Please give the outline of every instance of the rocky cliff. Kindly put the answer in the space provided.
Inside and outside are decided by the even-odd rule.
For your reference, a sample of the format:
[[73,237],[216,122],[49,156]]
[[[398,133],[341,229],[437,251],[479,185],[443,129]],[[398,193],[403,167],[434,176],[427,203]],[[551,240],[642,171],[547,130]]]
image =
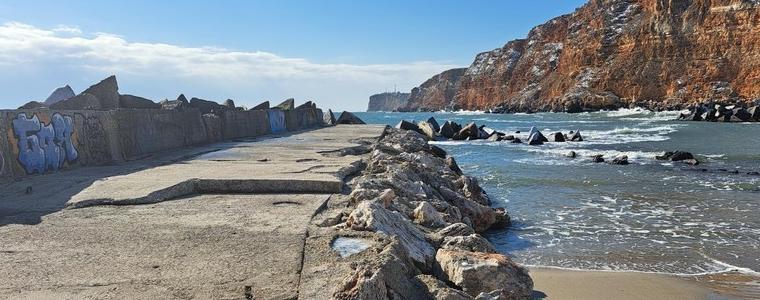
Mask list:
[[395,111],[402,107],[406,105],[410,95],[409,93],[392,92],[387,92],[385,93],[377,94],[370,96],[369,104],[367,111]]
[[532,29],[525,39],[511,41],[501,48],[479,54],[461,76],[449,76],[463,71],[458,69],[446,71],[422,84],[412,96],[404,110],[434,110],[445,109],[490,110],[501,112],[534,111],[563,111],[574,112],[625,107],[635,105],[656,109],[679,109],[693,104],[709,101],[728,103],[749,102],[760,97],[760,0],[591,0],[571,14],[558,17]]

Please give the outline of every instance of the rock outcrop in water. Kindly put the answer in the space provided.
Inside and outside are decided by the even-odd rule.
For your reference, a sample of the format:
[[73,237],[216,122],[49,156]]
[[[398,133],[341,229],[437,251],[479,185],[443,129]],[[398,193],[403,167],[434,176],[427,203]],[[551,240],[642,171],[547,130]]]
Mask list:
[[410,96],[410,93],[392,92],[394,93],[388,92],[385,93],[377,94],[370,96],[369,103],[367,111],[386,111],[390,112],[392,111],[396,111],[400,108],[406,105]]
[[576,112],[639,106],[655,110],[678,109],[706,101],[747,102],[760,97],[760,0],[702,0],[680,1],[645,0],[592,0],[572,13],[558,17],[532,29],[526,38],[512,41],[501,48],[479,54],[468,68],[449,70],[435,76],[413,91],[405,111],[468,110],[490,110],[497,112],[563,111]]

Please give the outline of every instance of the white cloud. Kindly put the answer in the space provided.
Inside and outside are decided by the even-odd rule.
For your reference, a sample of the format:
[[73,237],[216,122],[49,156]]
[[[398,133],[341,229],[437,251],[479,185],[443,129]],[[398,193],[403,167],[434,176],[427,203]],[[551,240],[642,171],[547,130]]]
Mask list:
[[[21,23],[11,22],[0,25],[0,69],[32,66],[43,68],[64,63],[75,70],[86,74],[99,73],[115,74],[119,77],[130,76],[139,89],[151,94],[150,89],[139,84],[140,80],[147,82],[159,78],[165,82],[175,81],[179,86],[191,82],[229,89],[231,94],[255,97],[251,92],[242,92],[246,85],[253,85],[262,88],[273,85],[272,89],[282,92],[287,88],[288,95],[316,96],[330,98],[331,105],[357,109],[365,107],[369,94],[380,92],[396,84],[404,90],[410,89],[435,74],[455,66],[450,64],[433,62],[416,62],[405,64],[320,64],[301,58],[289,58],[266,52],[256,51],[239,51],[215,47],[185,47],[169,44],[132,42],[120,36],[106,33],[84,34],[77,27],[61,26],[48,30]],[[260,91],[265,96],[273,95],[273,91]],[[330,92],[320,89],[335,89]],[[218,98],[228,97],[218,94]],[[365,102],[358,105],[357,101]]]
[[52,31],[57,32],[66,33],[74,35],[80,35],[83,33],[82,32],[80,28],[76,26],[64,25],[58,25],[52,29]]

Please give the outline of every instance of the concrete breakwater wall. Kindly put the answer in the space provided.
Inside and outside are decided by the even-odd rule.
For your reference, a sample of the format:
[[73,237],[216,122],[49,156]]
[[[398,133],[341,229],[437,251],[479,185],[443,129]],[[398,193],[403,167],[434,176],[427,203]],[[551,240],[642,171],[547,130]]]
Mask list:
[[312,107],[289,110],[270,109],[266,110],[228,110],[213,114],[201,114],[200,110],[193,108],[178,110],[146,109],[121,109],[108,111],[37,109],[0,110],[0,182],[82,166],[106,165],[126,160],[137,159],[155,152],[245,137],[254,137],[277,132],[294,131],[323,125],[321,109]]

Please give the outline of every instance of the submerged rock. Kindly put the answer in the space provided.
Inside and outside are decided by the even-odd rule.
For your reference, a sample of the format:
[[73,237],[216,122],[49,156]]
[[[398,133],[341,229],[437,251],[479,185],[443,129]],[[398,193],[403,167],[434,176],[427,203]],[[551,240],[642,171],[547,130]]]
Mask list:
[[573,133],[572,134],[570,138],[570,141],[577,142],[582,142],[583,140],[583,138],[580,132],[581,131],[576,131]]
[[599,155],[593,155],[592,158],[592,162],[597,163],[601,163],[605,162],[605,160],[601,154],[597,154]]
[[612,161],[611,164],[618,165],[627,165],[629,164],[628,157],[629,156],[623,155],[615,157]]
[[560,132],[557,132],[553,134],[554,138],[554,142],[565,142],[565,138],[564,134]]

